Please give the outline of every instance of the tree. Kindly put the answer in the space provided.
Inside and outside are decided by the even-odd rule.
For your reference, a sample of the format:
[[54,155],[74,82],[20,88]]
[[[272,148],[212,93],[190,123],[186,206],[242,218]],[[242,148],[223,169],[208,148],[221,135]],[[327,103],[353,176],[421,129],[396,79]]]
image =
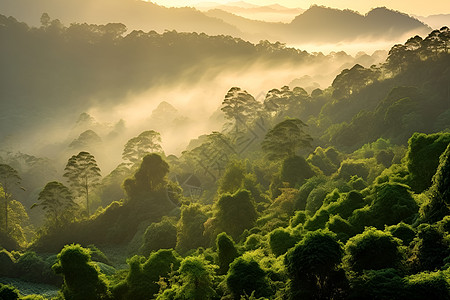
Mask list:
[[58,261],[52,268],[55,272],[55,273],[63,275],[64,279],[62,290],[65,299],[70,300],[95,300],[108,299],[109,292],[106,282],[106,278],[100,272],[97,266],[92,262],[89,249],[86,249],[77,244],[77,245],[71,244],[73,245],[66,245],[57,256]]
[[70,185],[77,195],[81,196],[85,194],[86,200],[86,210],[88,218],[90,215],[89,191],[99,183],[101,177],[100,170],[93,155],[87,152],[81,152],[77,155],[73,155],[68,161],[66,165],[65,170],[64,177],[68,178]]
[[163,151],[161,144],[161,137],[159,133],[153,130],[148,130],[150,131],[145,131],[138,135],[138,136],[131,139],[125,144],[124,149],[122,154],[122,158],[126,161],[128,161],[132,164],[136,164],[137,162],[141,161],[144,156],[151,153],[162,153]]
[[73,197],[71,193],[68,188],[59,182],[54,181],[46,184],[44,188],[39,194],[38,198],[38,202],[32,205],[31,208],[38,207],[42,207],[42,209],[46,211],[46,215],[47,221],[49,227],[59,227],[73,219],[73,214],[77,208],[77,204],[73,201]]
[[221,110],[225,113],[225,117],[230,120],[234,120],[234,124],[235,132],[238,133],[239,131],[239,124],[246,125],[250,121],[254,119],[259,108],[261,106],[259,102],[255,100],[255,98],[246,91],[238,87],[232,87],[227,93],[224,100],[222,104]]
[[6,234],[8,234],[8,208],[9,202],[12,196],[13,189],[20,187],[21,179],[16,170],[10,166],[6,164],[0,164],[0,183],[3,188],[3,194],[2,194],[4,201],[4,207],[5,225],[4,229]]
[[218,253],[218,263],[219,267],[218,274],[226,274],[228,270],[230,265],[237,256],[238,258],[238,253],[234,243],[233,239],[224,232],[222,232],[217,236],[216,241],[216,245]]
[[301,186],[305,180],[310,178],[317,174],[313,171],[307,161],[301,156],[294,155],[286,158],[283,162],[281,168],[281,182],[288,182],[290,187],[294,187]]
[[342,270],[338,269],[338,266],[341,262],[343,251],[340,243],[336,241],[335,235],[326,231],[319,230],[307,233],[303,239],[293,248],[289,250],[285,257],[285,263],[288,275],[291,280],[290,285],[290,299],[333,299],[337,297],[347,285],[345,274]]
[[149,226],[147,228],[144,234],[143,243],[142,248],[141,246],[140,251],[144,256],[148,256],[152,251],[156,251],[160,249],[168,249],[175,248],[177,240],[177,230],[175,225],[173,224],[174,222],[167,218],[164,218],[161,222],[157,223],[153,223]]
[[240,190],[233,194],[223,194],[216,203],[216,207],[215,218],[217,222],[216,232],[225,232],[232,236],[236,241],[245,229],[249,229],[253,227],[257,217],[257,213],[254,201],[249,191],[247,190]]
[[431,223],[435,222],[440,220],[450,213],[450,143],[447,148],[440,158],[440,163],[436,173],[432,179],[433,184],[429,190],[430,196],[430,201],[422,206],[421,211],[424,220]]
[[197,204],[191,204],[187,206],[183,205],[181,208],[181,215],[177,225],[177,243],[176,248],[179,253],[183,253],[189,250],[201,247],[207,246],[207,241],[204,235],[204,224],[208,218],[202,210],[201,204],[195,203]]
[[399,268],[402,259],[402,255],[399,248],[401,242],[390,234],[373,228],[368,228],[364,232],[349,239],[346,245],[346,252],[347,254],[345,259],[350,268],[354,271],[361,272],[364,270],[377,270],[389,268]]
[[217,295],[212,287],[214,269],[203,257],[186,257],[181,263],[179,270],[182,284],[178,292],[179,292],[182,299],[204,300],[213,298]]
[[300,120],[289,118],[279,123],[266,134],[262,143],[262,148],[270,160],[282,159],[288,157],[295,155],[298,150],[304,148],[312,148],[311,144],[312,138],[304,132],[303,128],[307,125]]
[[130,265],[130,270],[125,280],[122,284],[124,284],[123,291],[121,291],[123,297],[115,297],[119,299],[130,299],[141,300],[152,299],[159,289],[158,281],[163,277],[168,277],[169,273],[178,270],[180,263],[180,259],[176,253],[176,252],[170,249],[161,249],[156,252],[151,253],[150,257],[146,260],[141,256],[134,256],[126,262]]
[[169,165],[164,161],[160,155],[153,153],[147,155],[143,158],[142,162],[135,174],[133,178],[126,179],[124,182],[124,187],[127,194],[130,198],[138,198],[151,192],[161,191],[167,184],[167,175],[169,171]]
[[231,263],[226,279],[226,283],[232,294],[235,300],[242,299],[241,297],[245,295],[254,295],[254,297],[262,297],[269,296],[271,291],[266,275],[265,271],[261,269],[259,263],[252,258],[248,259],[240,257]]

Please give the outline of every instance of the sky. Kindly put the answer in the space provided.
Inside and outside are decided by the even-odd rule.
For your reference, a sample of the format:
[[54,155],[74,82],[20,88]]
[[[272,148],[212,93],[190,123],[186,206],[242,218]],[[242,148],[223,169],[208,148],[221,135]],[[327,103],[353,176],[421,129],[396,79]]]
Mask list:
[[[364,14],[368,12],[372,8],[383,6],[410,14],[425,16],[433,14],[450,14],[450,0],[432,0],[428,1],[416,0],[366,0],[362,1],[352,0],[278,0],[245,0],[245,2],[260,5],[280,4],[287,7],[296,8],[301,8],[305,9],[314,4],[330,7],[342,9],[348,8]],[[236,2],[237,0],[232,1],[220,0],[151,0],[152,2],[166,6],[193,6],[196,4],[203,2],[215,2],[219,3]]]

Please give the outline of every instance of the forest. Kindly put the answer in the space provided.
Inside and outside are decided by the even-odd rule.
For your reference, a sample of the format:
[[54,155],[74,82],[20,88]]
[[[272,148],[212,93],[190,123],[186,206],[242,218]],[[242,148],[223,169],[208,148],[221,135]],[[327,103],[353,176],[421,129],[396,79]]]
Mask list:
[[[261,98],[248,92],[244,86],[230,86],[220,99],[210,99],[221,104],[213,115],[220,127],[192,139],[178,156],[165,151],[163,135],[152,126],[126,138],[126,142],[113,149],[105,141],[123,133],[124,122],[115,124],[103,133],[96,132],[99,125],[88,112],[80,113],[77,123],[83,130],[67,141],[67,150],[37,157],[0,143],[0,299],[134,300],[159,299],[450,299],[450,28],[431,30],[425,37],[412,36],[403,44],[393,45],[384,61],[377,63],[367,54],[364,59],[367,65],[343,54],[327,55],[309,53],[266,41],[255,44],[229,36],[212,36],[194,33],[127,31],[124,24],[92,25],[77,23],[67,26],[43,13],[40,27],[31,27],[12,18],[0,15],[0,39],[16,41],[0,48],[2,70],[1,97],[13,99],[2,107],[1,124],[5,132],[30,118],[24,111],[34,112],[36,119],[50,120],[65,111],[88,108],[92,104],[106,107],[133,92],[145,90],[150,85],[178,77],[209,82],[202,72],[211,63],[241,70],[254,63],[261,63],[262,68],[297,67],[315,63],[332,64],[337,56],[344,57],[347,67],[341,68],[327,88],[274,86]],[[98,157],[113,151],[121,152],[121,160],[106,174]],[[174,113],[175,108],[163,101],[154,114]],[[52,82],[57,92],[52,94],[46,85]]]

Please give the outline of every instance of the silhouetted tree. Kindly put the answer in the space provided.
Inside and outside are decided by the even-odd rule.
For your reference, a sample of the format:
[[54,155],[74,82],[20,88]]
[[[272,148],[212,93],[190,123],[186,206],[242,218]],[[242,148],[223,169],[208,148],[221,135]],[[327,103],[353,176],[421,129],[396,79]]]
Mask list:
[[3,188],[3,192],[2,197],[4,201],[4,216],[5,220],[4,227],[5,233],[8,234],[8,207],[10,199],[11,199],[13,190],[20,187],[21,179],[16,170],[10,166],[6,164],[0,164],[0,183]]
[[163,151],[161,145],[161,137],[159,133],[153,130],[148,130],[150,131],[145,131],[138,135],[138,136],[131,139],[125,144],[122,156],[123,159],[130,162],[131,164],[135,164],[143,159],[142,158],[148,154],[153,153],[162,153]]
[[85,195],[86,199],[86,208],[87,216],[90,217],[90,210],[89,193],[90,189],[98,185],[101,177],[100,170],[93,155],[87,152],[81,152],[77,155],[73,155],[68,161],[66,165],[65,170],[64,177],[68,178],[69,183],[72,188],[76,194],[80,196]]
[[221,110],[224,112],[227,119],[234,120],[234,128],[237,134],[240,130],[239,125],[244,126],[250,121],[254,119],[258,110],[261,105],[255,98],[246,91],[238,87],[232,87],[227,93],[224,100],[222,104]]
[[311,144],[312,138],[304,132],[303,128],[307,125],[298,119],[287,119],[279,123],[266,134],[262,143],[262,148],[270,160],[282,159],[294,155],[299,149],[306,148],[312,148]]
[[38,202],[32,205],[31,208],[37,207],[41,207],[46,213],[47,222],[49,227],[55,226],[59,227],[68,222],[74,218],[74,213],[78,205],[73,201],[73,197],[71,193],[68,188],[59,182],[54,181],[46,184],[44,188],[39,194],[38,198]]

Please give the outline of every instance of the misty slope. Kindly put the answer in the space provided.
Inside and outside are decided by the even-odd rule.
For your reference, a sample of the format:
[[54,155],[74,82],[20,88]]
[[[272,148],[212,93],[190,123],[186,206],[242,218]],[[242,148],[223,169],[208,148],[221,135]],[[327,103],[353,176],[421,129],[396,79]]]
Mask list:
[[258,6],[250,4],[243,2],[232,2],[227,4],[223,5],[216,3],[200,3],[194,6],[198,9],[202,11],[215,10],[220,10],[253,20],[258,20],[270,22],[283,22],[287,23],[292,21],[295,17],[305,10],[298,8],[288,8],[277,4]]
[[44,12],[48,13],[51,17],[56,17],[66,24],[74,22],[102,23],[117,22],[126,24],[129,29],[154,30],[161,32],[165,30],[174,30],[188,32],[203,32],[212,35],[223,34],[237,36],[242,35],[237,28],[222,21],[205,15],[199,11],[193,8],[168,8],[149,2],[129,0],[110,1],[102,0],[86,0],[82,1],[66,0],[62,1],[54,0],[5,0],[0,2],[0,13],[20,19],[32,25],[38,25],[40,17]]
[[219,18],[230,24],[255,37],[260,37],[265,35],[269,39],[276,37],[282,42],[299,43],[309,43],[313,42],[322,43],[328,43],[344,41],[364,40],[368,41],[373,39],[380,40],[392,40],[411,33],[416,34],[425,34],[429,32],[430,28],[426,25],[415,19],[405,14],[385,8],[376,8],[372,10],[364,16],[356,12],[349,10],[341,10],[329,8],[321,6],[313,6],[303,13],[299,15],[289,24],[279,23],[274,23],[251,20],[231,14],[222,10],[211,10],[207,12],[208,16]]
[[434,29],[438,29],[444,26],[448,26],[450,23],[450,14],[439,14],[435,15],[431,15],[426,17],[424,16],[416,16],[416,18],[423,22],[427,24]]
[[[285,47],[279,43],[274,44],[266,43],[254,44],[228,36],[208,36],[204,34],[168,32],[163,33],[135,31],[125,35],[126,27],[121,24],[93,25],[75,23],[67,27],[57,20],[46,20],[45,27],[29,27],[11,17],[0,16],[0,40],[5,41],[0,50],[0,64],[3,71],[0,76],[0,99],[4,116],[0,121],[2,140],[11,134],[22,144],[29,141],[29,136],[19,138],[18,133],[27,135],[29,129],[38,130],[40,126],[58,124],[58,129],[73,125],[70,120],[94,107],[102,106],[101,111],[117,109],[123,111],[129,99],[152,89],[162,88],[160,93],[141,96],[147,101],[135,105],[144,105],[140,112],[144,112],[163,100],[169,100],[173,91],[178,89],[183,103],[190,103],[201,96],[202,106],[217,109],[218,103],[210,100],[222,97],[238,77],[254,83],[254,73],[264,71],[268,76],[255,84],[247,83],[248,87],[256,86],[258,92],[265,90],[271,86],[263,87],[264,82],[290,77],[282,81],[289,82],[304,75],[319,75],[326,85],[343,67],[356,63],[355,58],[343,53],[336,53],[328,56],[307,54],[307,52]],[[210,81],[210,88],[198,87],[205,77]],[[322,71],[311,74],[316,67]],[[202,91],[196,94],[190,93],[195,89]],[[379,62],[368,60],[367,65]],[[199,117],[198,108],[195,117]]]

